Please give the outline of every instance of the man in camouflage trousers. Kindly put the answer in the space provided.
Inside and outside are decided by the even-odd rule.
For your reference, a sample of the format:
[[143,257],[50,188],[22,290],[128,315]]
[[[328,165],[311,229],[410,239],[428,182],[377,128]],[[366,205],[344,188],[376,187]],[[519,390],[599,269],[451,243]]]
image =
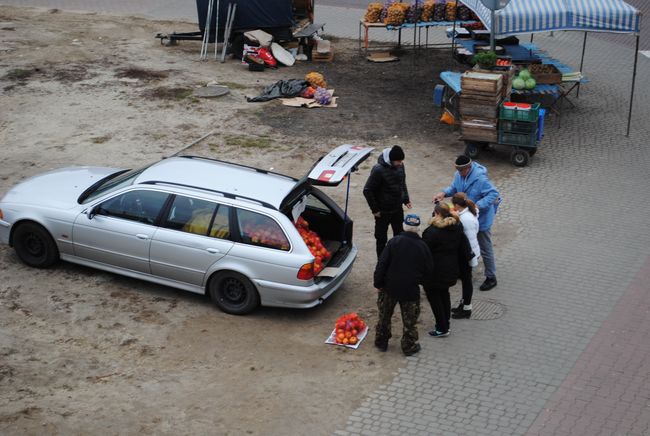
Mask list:
[[376,327],[375,346],[382,351],[386,351],[391,334],[391,320],[395,307],[399,302],[403,326],[403,333],[401,341],[401,347],[404,354],[410,356],[420,351],[419,338],[416,326],[420,313],[420,290],[419,285],[424,283],[433,273],[433,261],[430,251],[419,235],[420,218],[414,214],[408,214],[403,221],[404,232],[392,238],[387,244],[380,257],[374,273],[374,285],[378,292],[378,322]]

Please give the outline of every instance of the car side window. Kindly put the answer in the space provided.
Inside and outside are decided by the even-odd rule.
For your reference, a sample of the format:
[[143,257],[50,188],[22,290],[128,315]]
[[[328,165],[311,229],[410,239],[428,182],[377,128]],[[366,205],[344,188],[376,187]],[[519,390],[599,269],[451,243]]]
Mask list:
[[96,210],[96,214],[130,220],[153,225],[168,197],[167,193],[145,190],[136,190],[130,191],[112,198],[100,204]]
[[237,218],[242,242],[249,244],[288,251],[290,246],[287,238],[277,222],[267,216],[253,212],[241,209],[237,209]]
[[213,221],[210,231],[209,235],[216,238],[223,239],[230,239],[230,207],[223,205],[219,205],[218,209]]
[[207,236],[210,225],[217,205],[209,201],[178,195],[176,195],[172,203],[167,216],[162,227],[200,235]]

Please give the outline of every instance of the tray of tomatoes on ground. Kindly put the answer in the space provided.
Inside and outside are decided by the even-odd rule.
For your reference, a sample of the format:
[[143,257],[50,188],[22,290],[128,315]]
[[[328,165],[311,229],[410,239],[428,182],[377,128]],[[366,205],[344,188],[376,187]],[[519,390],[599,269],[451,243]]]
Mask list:
[[299,233],[311,252],[315,259],[314,264],[314,275],[316,275],[324,269],[326,264],[331,259],[331,253],[326,249],[317,233],[309,229],[309,224],[304,218],[299,217],[295,225]]
[[357,313],[353,312],[341,316],[336,320],[335,327],[325,343],[329,344],[345,346],[346,347],[356,349],[367,335],[368,331],[368,327],[364,321],[359,317]]

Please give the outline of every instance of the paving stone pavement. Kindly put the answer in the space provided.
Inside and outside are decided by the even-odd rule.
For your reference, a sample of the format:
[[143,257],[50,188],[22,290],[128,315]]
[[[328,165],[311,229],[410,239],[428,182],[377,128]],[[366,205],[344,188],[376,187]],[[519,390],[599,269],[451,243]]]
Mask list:
[[[650,228],[650,122],[650,59],[640,56],[631,136],[624,137],[633,57],[631,47],[614,44],[622,38],[608,39],[589,39],[584,71],[591,81],[583,87],[575,108],[564,111],[560,124],[556,115],[547,118],[546,135],[529,168],[512,168],[512,177],[498,184],[504,200],[496,220],[495,241],[500,285],[487,296],[508,308],[502,318],[487,321],[452,321],[453,334],[445,339],[422,338],[422,352],[409,358],[391,382],[367,397],[336,434],[344,435],[650,435],[650,368],[649,326]],[[159,18],[196,18],[194,9],[171,0],[152,6],[152,2],[95,2],[91,0],[20,0],[20,4],[74,9],[143,14]],[[326,34],[357,39],[361,10],[317,5],[318,20],[326,22]],[[583,35],[567,31],[535,36],[535,41],[553,56],[577,68]],[[505,248],[499,245],[499,228],[506,226],[519,229],[516,239]],[[506,165],[504,151],[478,159],[489,166]],[[396,41],[396,32],[377,31],[370,36],[373,41]],[[444,42],[444,32],[433,32],[432,41]],[[402,41],[410,41],[413,35],[405,34]],[[422,328],[430,327],[429,319]]]
[[[513,226],[521,231],[505,251],[499,246],[498,229],[495,236],[500,285],[488,295],[508,307],[504,317],[492,321],[452,321],[452,336],[444,339],[422,338],[423,351],[407,359],[408,363],[390,383],[368,397],[337,434],[508,435],[589,435],[650,435],[650,380],[648,372],[650,349],[644,340],[650,333],[647,302],[648,281],[638,280],[621,308],[612,310],[650,258],[649,206],[650,202],[650,150],[647,146],[650,61],[640,58],[631,137],[624,137],[633,57],[632,50],[596,38],[589,44],[584,70],[591,80],[582,90],[574,109],[564,111],[559,129],[557,116],[548,117],[545,140],[529,167],[513,170],[513,176],[499,185],[504,201],[497,217],[500,226]],[[560,60],[580,59],[581,34],[557,31],[554,35],[535,36],[536,42]],[[585,364],[594,361],[593,378],[579,377]],[[636,314],[636,323],[621,325],[627,310]],[[482,163],[500,165],[498,158],[486,156]],[[611,363],[613,345],[618,348],[620,359]],[[595,421],[604,424],[594,433]],[[612,414],[602,411],[613,406]]]

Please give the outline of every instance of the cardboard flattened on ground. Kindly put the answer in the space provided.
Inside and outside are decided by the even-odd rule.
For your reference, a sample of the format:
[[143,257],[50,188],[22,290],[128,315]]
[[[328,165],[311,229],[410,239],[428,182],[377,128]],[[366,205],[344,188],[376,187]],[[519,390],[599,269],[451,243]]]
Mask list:
[[371,53],[367,58],[368,61],[375,62],[390,62],[397,61],[400,59],[389,52],[374,52],[376,53]]
[[328,89],[329,92],[332,96],[330,104],[326,105],[322,105],[318,103],[315,99],[311,98],[298,97],[288,98],[281,98],[282,104],[286,106],[295,107],[317,108],[318,107],[333,108],[337,108],[337,102],[338,96],[333,96],[334,92],[334,89]]

